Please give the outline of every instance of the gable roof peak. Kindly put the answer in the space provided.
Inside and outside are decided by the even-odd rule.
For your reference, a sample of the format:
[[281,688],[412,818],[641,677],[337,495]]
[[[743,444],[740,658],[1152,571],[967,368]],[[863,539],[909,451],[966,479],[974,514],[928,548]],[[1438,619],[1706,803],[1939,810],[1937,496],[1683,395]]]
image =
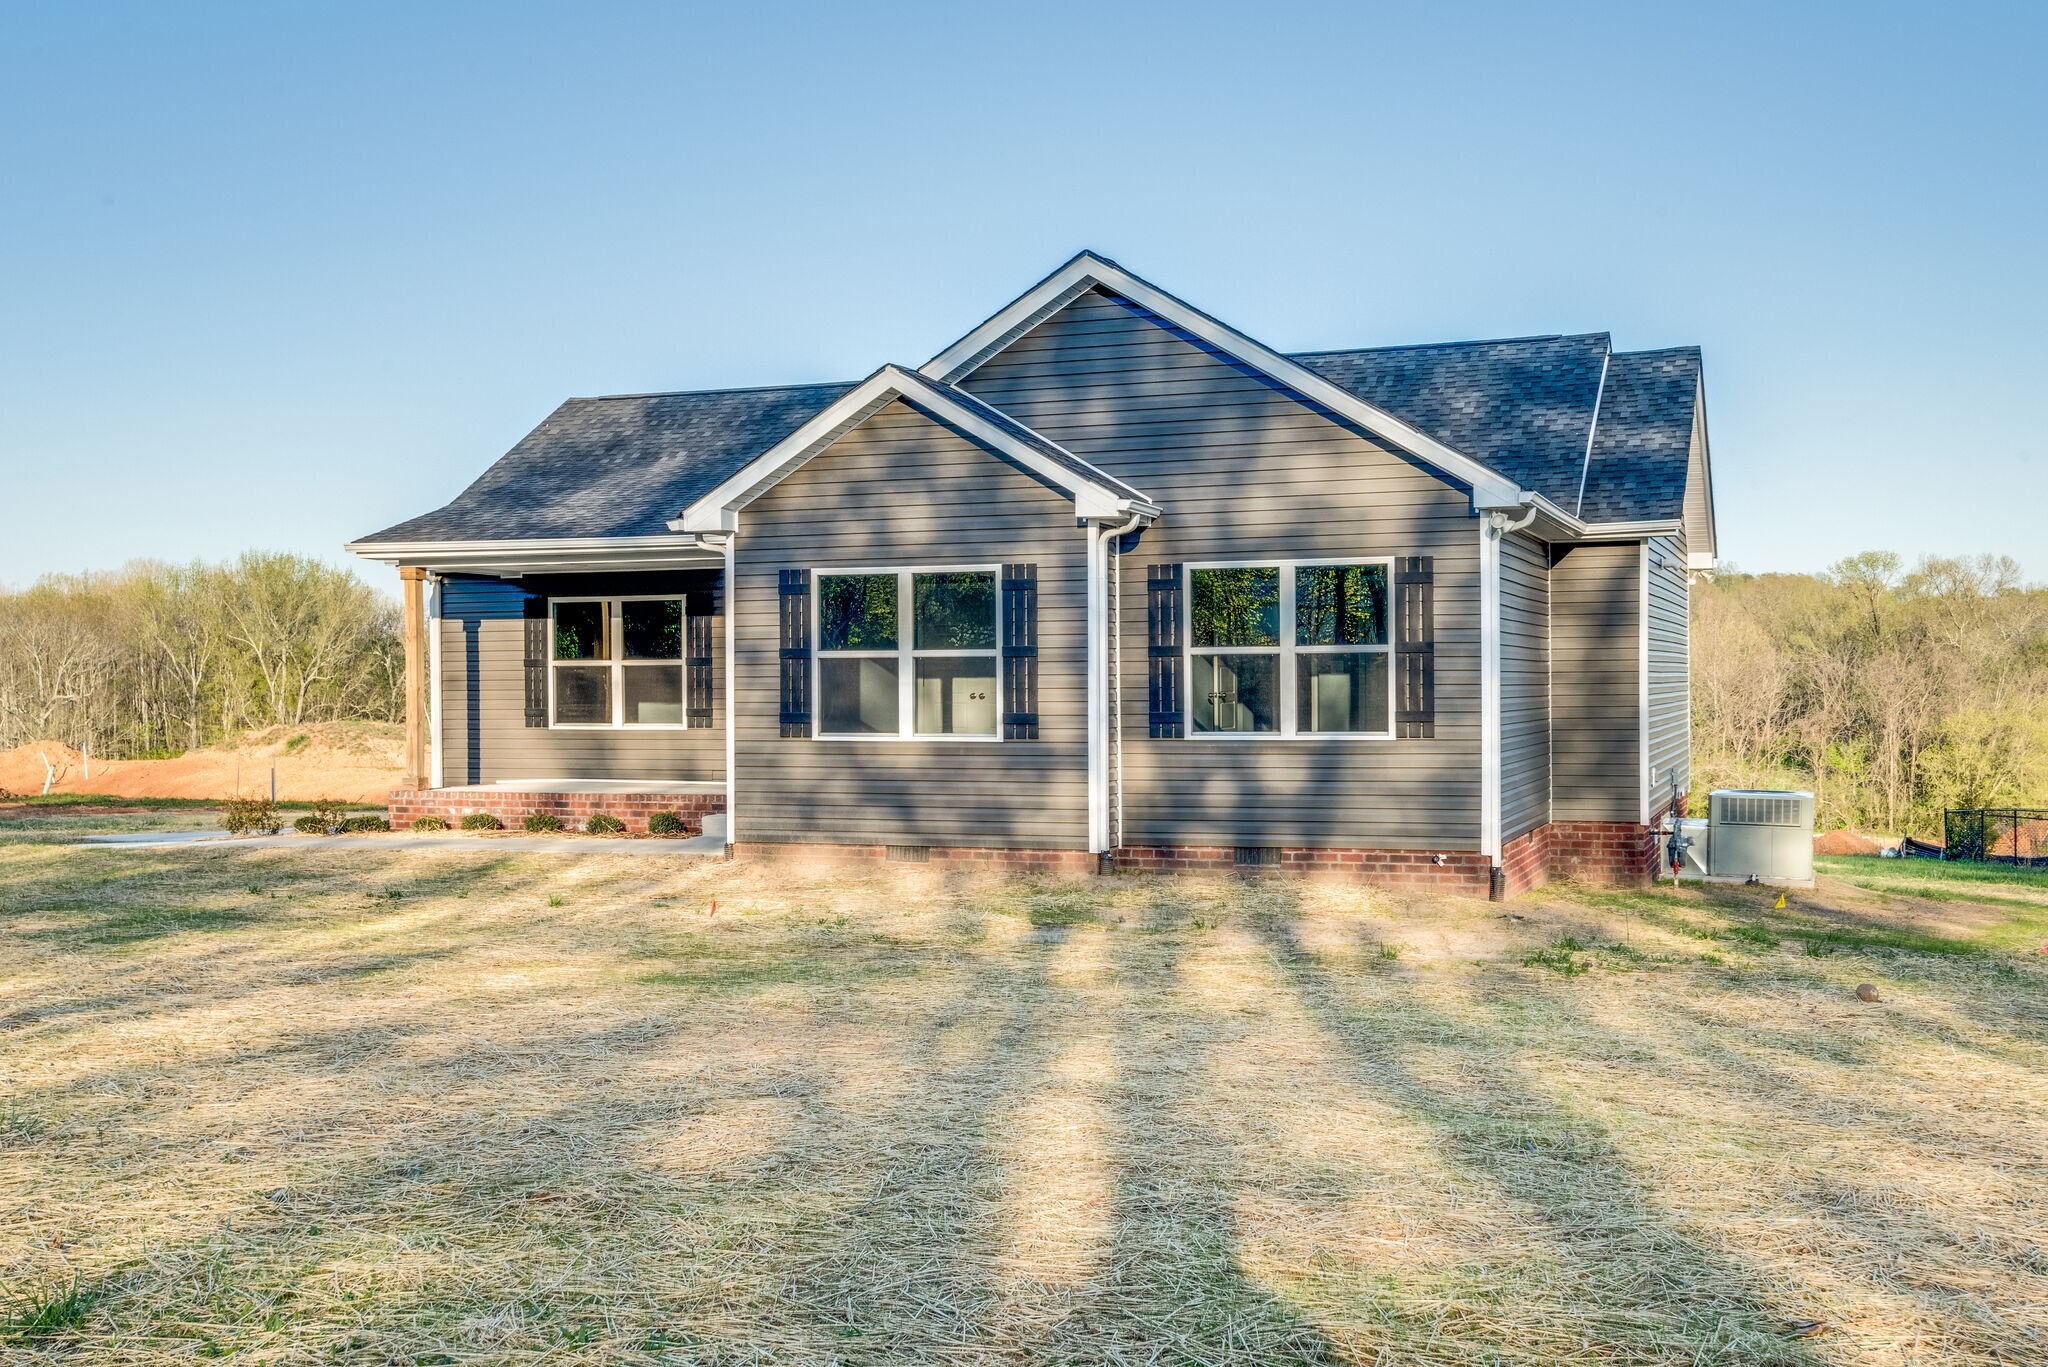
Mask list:
[[919,368],[922,376],[951,387],[995,354],[1093,288],[1102,288],[1233,360],[1263,374],[1287,390],[1397,446],[1470,491],[1473,507],[1518,507],[1527,502],[1524,487],[1477,457],[1458,449],[1180,299],[1094,252],[1084,250]]

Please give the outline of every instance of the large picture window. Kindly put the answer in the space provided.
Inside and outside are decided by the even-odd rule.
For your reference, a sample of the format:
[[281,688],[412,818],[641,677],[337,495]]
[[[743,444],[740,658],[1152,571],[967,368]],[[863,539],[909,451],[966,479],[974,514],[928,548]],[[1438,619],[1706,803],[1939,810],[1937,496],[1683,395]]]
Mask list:
[[551,600],[550,688],[552,725],[563,727],[680,727],[686,725],[684,698],[684,604],[682,598],[634,597]]
[[1194,733],[1219,736],[1391,735],[1393,717],[1388,619],[1390,560],[1352,562],[1197,566],[1188,568],[1189,693]]
[[885,738],[923,736],[993,739],[998,735],[998,584],[994,568],[820,572],[816,576],[818,638],[817,685],[820,736]]

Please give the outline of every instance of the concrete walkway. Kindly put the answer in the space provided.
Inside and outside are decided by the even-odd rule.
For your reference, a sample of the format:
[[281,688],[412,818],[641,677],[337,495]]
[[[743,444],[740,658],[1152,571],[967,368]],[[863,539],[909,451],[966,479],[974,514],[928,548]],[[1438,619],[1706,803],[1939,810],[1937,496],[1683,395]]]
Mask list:
[[235,849],[315,848],[412,849],[460,849],[473,851],[709,857],[723,856],[725,839],[720,835],[685,838],[653,838],[633,839],[581,836],[567,837],[515,834],[399,834],[331,837],[290,834],[236,837],[217,830],[93,835],[81,843],[106,848],[161,850],[182,848]]

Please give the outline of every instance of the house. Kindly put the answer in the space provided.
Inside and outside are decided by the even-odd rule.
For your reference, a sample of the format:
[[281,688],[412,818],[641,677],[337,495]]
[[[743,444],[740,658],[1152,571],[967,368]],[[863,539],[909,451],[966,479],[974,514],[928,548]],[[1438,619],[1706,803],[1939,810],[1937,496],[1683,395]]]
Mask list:
[[1710,469],[1698,349],[1616,352],[1605,333],[1283,355],[1097,255],[1083,252],[916,369],[887,364],[860,382],[568,400],[449,505],[353,543],[350,550],[400,567],[408,604],[408,780],[393,815],[616,811],[637,825],[654,809],[725,818],[735,857],[822,852],[873,857],[1177,869],[1273,864],[1509,892],[1564,875],[1640,882],[1656,865],[1655,822],[1689,782],[1688,580],[1716,557]]

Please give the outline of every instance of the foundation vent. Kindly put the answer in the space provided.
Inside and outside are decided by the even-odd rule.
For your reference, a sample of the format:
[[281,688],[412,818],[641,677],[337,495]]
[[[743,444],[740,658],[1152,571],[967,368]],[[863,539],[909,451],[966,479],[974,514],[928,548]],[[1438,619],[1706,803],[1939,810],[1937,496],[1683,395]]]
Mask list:
[[1237,866],[1253,867],[1266,866],[1279,866],[1282,862],[1282,847],[1236,847],[1234,853],[1234,861]]
[[886,845],[885,850],[886,862],[929,863],[931,847],[925,845]]

